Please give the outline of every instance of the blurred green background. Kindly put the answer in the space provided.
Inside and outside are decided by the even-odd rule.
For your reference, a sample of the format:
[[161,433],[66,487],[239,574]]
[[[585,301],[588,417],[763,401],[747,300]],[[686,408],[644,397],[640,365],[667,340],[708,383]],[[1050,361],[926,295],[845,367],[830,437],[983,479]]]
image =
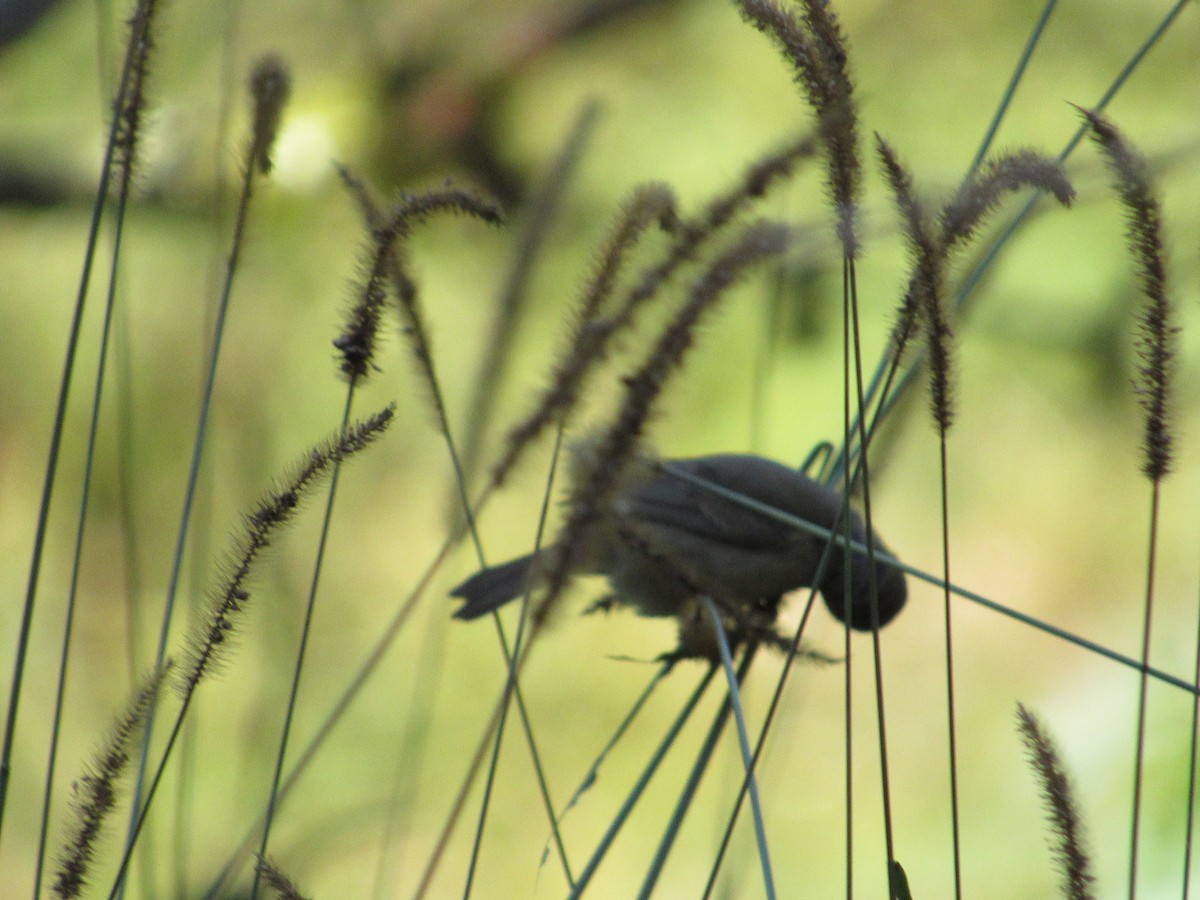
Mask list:
[[[279,52],[295,75],[273,177],[259,186],[228,324],[179,626],[198,608],[230,530],[275,476],[336,427],[344,395],[331,348],[358,272],[363,229],[332,164],[348,164],[389,192],[462,176],[500,193],[513,213],[506,229],[438,219],[413,234],[412,255],[452,421],[461,434],[487,332],[523,224],[521,200],[542,181],[585,103],[601,109],[533,273],[512,359],[497,387],[489,450],[537,394],[618,204],[638,182],[667,180],[689,212],[810,121],[772,44],[718,0],[631,3],[568,35],[575,3],[421,2],[167,4],[156,39],[141,167],[122,248],[114,338],[86,542],[51,841],[62,835],[69,787],[151,657],[177,526],[246,122],[245,71],[263,51]],[[949,447],[952,573],[955,582],[1131,656],[1139,649],[1150,492],[1139,472],[1140,416],[1129,384],[1136,289],[1122,239],[1123,221],[1095,152],[1084,146],[1068,165],[1080,193],[1075,210],[1041,214],[1005,249],[958,328],[958,416]],[[10,673],[56,393],[128,9],[63,0],[24,37],[0,48],[0,160],[9,189],[0,211],[0,672]],[[272,842],[274,858],[316,898],[411,895],[504,679],[493,627],[449,622],[445,591],[477,565],[464,547],[440,571],[390,653],[285,809]],[[1013,725],[1018,699],[1044,715],[1075,778],[1104,895],[1126,878],[1136,673],[962,601],[955,606],[964,883],[971,897],[1048,897],[1055,884],[1038,797]],[[769,320],[772,276],[749,279],[708,322],[654,422],[654,444],[670,456],[746,449],[794,462],[841,430],[840,265],[814,169],[774,194],[761,211],[816,229],[790,259],[783,319]],[[445,539],[451,468],[409,354],[393,324],[359,412],[397,400],[400,418],[385,441],[352,463],[341,484],[292,747],[305,743]],[[259,569],[252,606],[226,671],[202,688],[189,740],[160,796],[136,897],[199,892],[264,803],[323,504],[315,501]],[[865,141],[877,130],[902,154],[931,198],[945,198],[972,160],[1041,5],[845,1],[836,6],[849,40]],[[1195,422],[1200,174],[1200,18],[1192,5],[1109,106],[1110,115],[1151,158],[1162,185],[1179,322],[1178,465],[1162,501],[1154,664],[1187,678],[1195,657],[1199,467]],[[557,804],[563,804],[652,672],[651,658],[674,645],[670,623],[574,614],[601,586],[587,582],[533,655],[522,681]],[[917,897],[951,893],[940,592],[913,582],[909,609],[882,634],[896,851]],[[831,897],[845,894],[842,668],[797,671],[760,775],[781,896]],[[99,274],[90,297],[33,632],[0,865],[0,895],[28,895],[103,299]],[[1062,4],[1020,88],[996,144],[1058,153],[1079,125],[1070,103],[1093,104],[1169,7],[1112,1]],[[903,559],[938,575],[941,559],[936,435],[916,395],[877,462],[872,508],[879,531]],[[538,869],[547,829],[524,745],[510,721],[474,896],[561,896],[564,883],[554,862]],[[1152,685],[1143,871],[1146,897],[1179,892],[1191,700],[1174,688]],[[678,667],[563,826],[577,870],[703,667]],[[903,244],[867,144],[866,243],[858,278],[866,355],[880,354],[906,276]],[[865,897],[884,890],[869,641],[855,640],[855,887]],[[704,730],[693,722],[598,875],[596,897],[634,893]],[[730,733],[655,896],[696,897],[739,775]],[[480,520],[489,560],[529,550],[550,446],[544,441]],[[651,332],[643,329],[595,382],[577,431],[599,420]],[[742,821],[727,868],[727,896],[759,896],[751,828]],[[477,806],[469,803],[431,895],[460,893]],[[780,659],[762,659],[746,692],[752,723],[762,715]],[[814,645],[838,653],[841,629],[819,608],[808,630]],[[121,826],[115,823],[96,871],[104,886]],[[404,812],[385,838],[392,797]]]

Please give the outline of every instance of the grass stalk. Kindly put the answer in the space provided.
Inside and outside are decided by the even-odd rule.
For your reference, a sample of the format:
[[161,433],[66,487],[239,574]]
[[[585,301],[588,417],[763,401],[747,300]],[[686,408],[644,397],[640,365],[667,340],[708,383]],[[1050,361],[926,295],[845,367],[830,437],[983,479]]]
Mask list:
[[[718,610],[710,597],[703,597],[703,603],[712,623],[723,667],[729,687],[729,702],[734,716],[747,784],[766,895],[772,899],[775,895],[774,881],[770,859],[767,838],[756,781],[753,770],[753,761],[740,694],[741,677],[734,670],[729,645]],[[751,655],[752,648],[747,648],[745,656]]]
[[569,895],[570,900],[578,900],[589,885],[596,871],[643,793],[694,710],[716,671],[716,666],[710,666],[692,693],[682,707],[655,751],[649,757],[647,763],[623,804],[594,850],[587,864],[576,880],[574,888]]
[[[142,87],[146,72],[151,41],[150,33],[157,8],[157,0],[140,0],[131,23],[131,35],[127,46],[114,107],[117,112],[111,123],[92,210],[79,285],[74,305],[53,422],[21,618],[0,756],[0,838],[3,832],[20,700],[54,487],[57,476],[68,402],[103,212],[106,207],[115,163],[120,160],[121,196],[127,198],[136,141],[136,120],[143,100]],[[115,217],[119,229],[124,220],[125,200],[121,200]]]

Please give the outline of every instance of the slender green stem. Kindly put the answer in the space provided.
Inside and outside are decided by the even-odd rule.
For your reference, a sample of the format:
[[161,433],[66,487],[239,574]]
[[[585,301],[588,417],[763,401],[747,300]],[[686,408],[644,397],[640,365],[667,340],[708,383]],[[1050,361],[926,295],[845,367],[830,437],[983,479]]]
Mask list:
[[711,666],[683,706],[656,750],[651,756],[633,788],[594,851],[592,856],[576,881],[574,888],[569,895],[570,900],[578,900],[587,887],[611,845],[692,713],[716,671],[715,666]]
[[[208,368],[203,389],[182,507],[154,662],[155,669],[161,668],[166,654],[191,522],[191,515],[200,480],[200,470],[208,435],[208,424],[215,392],[216,378],[233,284],[240,259],[253,191],[255,162],[247,158],[225,276],[218,304]],[[148,810],[142,806],[142,795],[157,706],[156,698],[151,701],[146,718],[125,846],[125,856],[121,876],[114,887],[114,895],[123,888],[124,869]]]
[[766,895],[772,899],[776,895],[765,828],[756,780],[753,770],[753,756],[751,752],[740,693],[740,684],[744,674],[735,673],[727,638],[716,606],[711,597],[703,596],[703,601],[713,626],[722,663],[729,687],[729,700],[734,716],[749,794]]
[[[296,707],[323,565],[328,542],[341,468],[341,460],[335,460],[332,468],[305,611],[293,673],[268,799],[263,830],[258,853],[260,859],[267,859],[270,834],[278,807],[280,783]],[[339,431],[344,436],[350,423],[357,379],[350,379]],[[258,899],[261,883],[261,867],[256,866],[251,891],[252,900]]]
[[863,504],[866,538],[866,554],[871,563],[868,567],[870,597],[871,635],[874,664],[874,679],[879,747],[880,783],[886,854],[886,872],[890,883],[893,862],[895,858],[884,692],[883,685],[883,670],[878,603],[878,586],[876,582],[876,557],[873,534],[868,443],[865,425],[865,402],[860,337],[856,268],[853,260],[847,257],[844,262],[844,281],[850,312],[853,347],[852,362],[857,413],[855,417],[860,451],[859,462],[862,468]]
[[[484,827],[495,781],[495,776],[510,700],[515,697],[528,746],[530,750],[541,794],[563,870],[569,885],[573,879],[564,844],[559,830],[557,818],[525,703],[518,681],[518,674],[523,640],[525,636],[528,617],[528,595],[522,601],[520,622],[511,654],[498,611],[492,613],[507,671],[499,720],[497,724],[464,890],[464,898],[470,896],[482,841]],[[556,445],[547,479],[535,542],[535,550],[541,547],[562,441],[562,427],[556,432]],[[482,547],[466,499],[465,478],[454,454],[455,463],[464,505],[467,510],[468,524],[475,542],[480,566],[485,565]]]
[[[946,677],[948,743],[955,896],[962,899],[962,875],[958,779],[957,724],[954,682],[952,611],[950,588],[946,586],[943,590],[944,604],[944,630]],[[943,570],[943,580],[946,585],[950,583],[949,517],[946,433],[944,428],[939,428]]]
[[[114,117],[105,149],[85,246],[83,263],[70,326],[51,435],[27,582],[19,629],[0,757],[0,835],[2,837],[20,699],[47,531],[51,501],[56,480],[70,390],[82,327],[83,316],[98,242],[101,219],[107,202],[116,150],[117,121]],[[136,53],[131,40],[124,62],[113,109],[121,110],[126,105]],[[118,225],[123,219],[123,203],[117,215]]]
[[[1182,900],[1188,900],[1190,893],[1190,877],[1194,836],[1195,808],[1197,793],[1197,766],[1200,761],[1200,692],[1192,696],[1190,760],[1187,791],[1183,873]],[[1198,628],[1195,648],[1196,652],[1193,676],[1196,682],[1200,684],[1200,619],[1198,619]]]
[[[638,900],[647,900],[652,894],[687,813],[690,809],[703,775],[708,771],[715,749],[729,717],[732,708],[728,695],[720,706],[701,745],[679,798],[674,807],[638,895]],[[748,671],[748,662],[743,658],[741,677]]]
[[973,172],[979,168],[991,147],[1025,73],[1034,52],[1041,38],[1044,34],[1050,18],[1057,5],[1057,0],[1047,0],[1038,19],[1030,33],[1026,43],[982,141],[968,171]]
[[1156,478],[1152,483],[1152,490],[1149,532],[1149,540],[1141,652],[1141,668],[1138,693],[1133,797],[1130,833],[1129,896],[1131,900],[1136,896],[1140,824],[1142,812],[1147,698],[1149,679],[1148,668],[1150,649],[1156,562],[1160,491],[1160,481]]
[[40,897],[56,766],[67,680],[74,621],[77,605],[85,529],[90,504],[96,445],[116,297],[117,276],[128,192],[123,190],[119,196],[117,216],[118,227],[114,241],[104,315],[85,453],[84,471],[72,558],[72,567],[67,599],[67,610],[64,624],[46,775],[44,785],[33,897]]

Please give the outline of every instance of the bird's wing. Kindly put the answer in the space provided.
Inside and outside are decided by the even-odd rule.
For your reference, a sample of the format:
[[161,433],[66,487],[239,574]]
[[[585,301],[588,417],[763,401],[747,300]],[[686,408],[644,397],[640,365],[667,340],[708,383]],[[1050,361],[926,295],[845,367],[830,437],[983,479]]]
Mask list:
[[[650,478],[633,486],[618,500],[618,510],[636,523],[675,529],[723,544],[755,550],[769,550],[785,546],[796,535],[786,524],[661,469]],[[674,461],[665,464],[747,496],[761,503],[819,524],[829,524],[841,501],[836,493],[786,466],[755,456],[721,455]]]

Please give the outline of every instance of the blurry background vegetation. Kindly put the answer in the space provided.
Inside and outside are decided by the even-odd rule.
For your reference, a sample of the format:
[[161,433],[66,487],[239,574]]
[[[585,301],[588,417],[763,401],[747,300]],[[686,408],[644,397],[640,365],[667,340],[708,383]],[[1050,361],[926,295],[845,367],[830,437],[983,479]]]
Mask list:
[[[141,170],[122,252],[117,327],[87,539],[53,833],[61,835],[67,788],[151,657],[178,518],[246,118],[244,72],[262,51],[278,51],[295,73],[274,176],[259,189],[229,323],[184,598],[194,607],[239,515],[311,442],[336,428],[343,393],[330,346],[350,296],[363,229],[332,165],[346,163],[390,191],[463,176],[499,192],[513,213],[507,230],[439,219],[415,233],[412,252],[453,422],[461,428],[493,309],[512,257],[521,199],[544,176],[584,103],[599,101],[600,115],[533,276],[515,352],[497,395],[494,434],[532,401],[618,202],[640,181],[668,180],[688,212],[809,121],[785,66],[724,0],[635,2],[570,38],[549,39],[577,4],[515,2],[168,3],[160,20]],[[959,417],[950,442],[952,573],[956,582],[1131,655],[1137,654],[1149,499],[1139,468],[1140,419],[1129,384],[1135,290],[1117,209],[1096,156],[1083,147],[1068,167],[1081,193],[1076,210],[1043,214],[1011,244],[959,328]],[[9,188],[0,210],[0,669],[10,672],[58,380],[127,8],[63,0],[23,38],[0,48],[0,165]],[[272,843],[275,858],[314,896],[369,896],[384,852],[385,896],[410,893],[504,677],[491,625],[450,623],[444,591],[476,566],[466,549],[445,567],[386,662],[285,810]],[[1125,878],[1136,674],[961,601],[957,621],[965,887],[972,897],[1047,896],[1055,883],[1038,799],[1012,722],[1018,698],[1043,714],[1076,778],[1104,893]],[[791,259],[782,320],[768,321],[771,278],[752,279],[710,322],[655,424],[655,444],[670,456],[747,449],[794,462],[841,430],[839,260],[831,242],[807,245]],[[343,477],[293,746],[303,744],[444,538],[451,469],[402,341],[393,329],[359,411],[397,399],[401,421]],[[259,569],[257,592],[228,671],[203,689],[192,736],[154,820],[154,872],[138,896],[166,896],[202,887],[264,802],[319,520],[319,502]],[[878,129],[912,165],[923,189],[944,197],[969,165],[1041,5],[845,0],[836,7],[849,37],[865,134]],[[1200,237],[1200,18],[1189,8],[1110,107],[1111,116],[1153,159],[1162,181],[1182,336],[1178,378],[1179,466],[1165,493],[1154,664],[1188,678],[1195,652],[1198,510],[1196,310]],[[947,896],[950,886],[940,593],[914,582],[909,609],[883,634],[897,850],[917,897]],[[672,646],[671,625],[620,615],[582,619],[567,613],[534,653],[523,682],[558,804],[563,803],[654,668],[611,656],[650,658]],[[762,774],[779,882],[787,896],[834,897],[843,891],[841,670],[804,669],[793,681]],[[93,288],[42,579],[0,867],[0,895],[23,896],[29,887],[102,295]],[[1092,105],[1168,6],[1092,0],[1061,5],[997,142],[1058,153],[1079,124],[1067,101]],[[907,562],[940,572],[936,441],[919,396],[878,464],[873,509],[878,530]],[[561,875],[537,864],[546,830],[524,747],[513,729],[505,744],[476,896],[560,895]],[[1149,897],[1175,894],[1181,865],[1190,698],[1153,686],[1143,865]],[[564,827],[579,866],[702,667],[679,666]],[[865,213],[869,237],[859,274],[868,357],[881,353],[906,266],[886,193],[872,170]],[[868,645],[860,640],[856,666],[857,888],[878,897],[883,873]],[[660,896],[695,896],[739,770],[731,735],[668,867]],[[597,897],[634,891],[691,757],[678,748],[601,872]],[[481,520],[490,560],[529,549],[544,478],[545,453],[534,454]],[[768,202],[765,212],[831,231],[817,173],[807,172]],[[728,870],[731,895],[757,896],[752,833],[743,821]],[[474,824],[454,838],[434,895],[458,893]],[[750,715],[761,712],[778,659],[764,659],[750,678]],[[836,653],[842,633],[822,609],[808,628],[812,642]],[[391,845],[380,851],[392,791],[404,811]],[[613,394],[609,377],[595,386],[595,411]]]

